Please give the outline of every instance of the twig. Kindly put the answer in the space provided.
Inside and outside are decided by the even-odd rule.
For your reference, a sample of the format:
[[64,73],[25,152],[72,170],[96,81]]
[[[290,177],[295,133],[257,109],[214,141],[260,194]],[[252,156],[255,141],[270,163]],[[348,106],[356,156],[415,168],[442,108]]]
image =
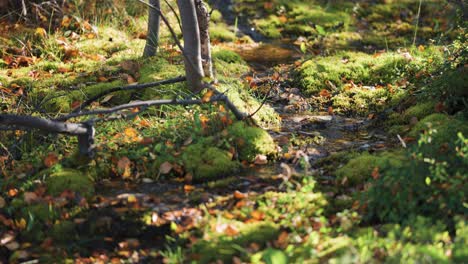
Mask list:
[[220,101],[224,101],[229,109],[231,110],[238,119],[242,119],[245,115],[238,110],[229,100],[226,96],[218,93],[218,95],[214,95],[208,102],[204,102],[200,99],[184,99],[180,100],[174,99],[167,99],[153,100],[141,101],[133,102],[121,105],[106,109],[99,109],[90,111],[82,112],[71,113],[67,115],[58,118],[53,121],[65,121],[74,118],[83,116],[96,115],[100,115],[111,114],[122,110],[141,107],[145,107],[163,105],[191,105],[202,104],[210,102]]
[[169,8],[170,8],[177,20],[179,27],[182,33],[182,28],[181,21],[179,16],[172,5],[167,1],[169,0],[164,0],[164,1]]
[[252,113],[245,117],[245,119],[251,118],[263,107],[266,102],[271,91],[272,91],[274,87],[274,83],[272,83],[269,89],[263,99],[259,107]]
[[[146,88],[159,86],[163,85],[176,83],[185,81],[187,79],[183,76],[179,76],[181,77],[178,77],[161,81],[141,84],[132,85],[124,86],[117,87],[106,90],[90,98],[74,109],[73,109],[71,113],[75,113],[79,112],[84,108],[89,105],[93,102],[97,101],[100,98],[111,93],[118,91],[124,91],[131,90],[144,89]],[[61,121],[60,117],[56,119]]]

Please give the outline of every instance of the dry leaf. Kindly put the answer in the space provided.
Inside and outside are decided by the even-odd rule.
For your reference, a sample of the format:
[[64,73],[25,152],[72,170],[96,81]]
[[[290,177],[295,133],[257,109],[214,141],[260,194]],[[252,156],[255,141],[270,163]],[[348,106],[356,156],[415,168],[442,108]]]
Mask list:
[[319,94],[321,97],[330,98],[331,98],[331,95],[329,91],[325,89],[322,89]]
[[51,152],[51,153],[48,154],[44,160],[44,165],[49,168],[56,164],[58,162],[58,158],[56,154]]
[[28,204],[30,204],[38,200],[38,197],[36,193],[34,192],[25,192],[24,195],[24,201]]
[[264,219],[265,215],[263,212],[256,210],[252,211],[251,214],[252,218],[259,221]]
[[258,154],[255,158],[254,164],[259,165],[264,165],[268,163],[268,160],[266,155]]
[[229,236],[234,236],[238,234],[239,234],[239,230],[233,225],[228,225],[226,228],[224,233]]
[[128,203],[136,203],[138,201],[136,197],[134,197],[136,196],[131,194],[129,195],[128,195],[127,199]]
[[243,199],[248,197],[248,195],[239,191],[236,190],[234,193],[234,198],[239,199]]
[[36,35],[37,35],[43,38],[47,36],[47,33],[45,29],[40,27],[38,27],[37,29],[36,27],[35,34]]
[[12,188],[8,190],[8,196],[11,197],[15,197],[18,193],[18,189],[14,188]]
[[375,167],[372,172],[371,177],[372,175],[373,179],[378,179],[380,175],[379,171],[379,167]]
[[194,190],[195,188],[195,186],[191,185],[184,185],[184,191],[186,192],[190,192]]
[[118,161],[117,166],[119,172],[124,179],[129,178],[131,175],[131,162],[128,157],[124,156]]
[[161,174],[167,174],[173,169],[173,165],[170,163],[166,161],[167,162],[165,162],[160,165],[159,172]]
[[202,97],[201,101],[204,103],[209,102],[214,93],[212,90],[208,90]]

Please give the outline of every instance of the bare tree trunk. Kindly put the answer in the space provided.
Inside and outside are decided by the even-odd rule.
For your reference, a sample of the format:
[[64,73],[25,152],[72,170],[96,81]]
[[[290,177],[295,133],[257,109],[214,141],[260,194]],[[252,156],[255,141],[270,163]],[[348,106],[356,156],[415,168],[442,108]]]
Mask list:
[[186,76],[189,88],[194,93],[198,92],[203,88],[202,79],[204,76],[201,56],[200,35],[195,5],[194,0],[177,0],[178,5],[182,22],[182,27],[184,43],[184,47],[185,57],[184,55]]
[[[158,11],[153,8],[149,8],[148,30],[146,44],[143,55],[143,57],[148,57],[155,56],[157,52],[158,44],[159,40],[160,18]],[[158,0],[150,0],[149,3],[153,6],[158,9],[160,9],[160,1]]]
[[210,15],[207,7],[205,3],[201,0],[195,0],[196,9],[198,21],[198,25],[200,33],[201,55],[202,59],[202,63],[205,77],[214,78],[212,62],[211,53],[211,49],[209,31],[209,27]]

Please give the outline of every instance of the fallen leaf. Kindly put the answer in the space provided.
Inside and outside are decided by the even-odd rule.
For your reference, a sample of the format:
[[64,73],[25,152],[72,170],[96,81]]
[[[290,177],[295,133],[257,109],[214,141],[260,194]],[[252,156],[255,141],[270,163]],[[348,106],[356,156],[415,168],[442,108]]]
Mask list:
[[45,29],[40,27],[38,27],[37,29],[36,27],[35,34],[35,35],[39,36],[43,38],[47,36],[47,33]]
[[56,154],[51,152],[51,153],[48,154],[44,160],[44,165],[49,168],[56,164],[58,162],[58,158]]
[[238,234],[239,234],[239,230],[235,226],[230,224],[230,225],[227,226],[224,232],[226,235],[230,236],[234,236]]
[[251,215],[253,219],[258,220],[259,220],[259,221],[264,219],[265,215],[263,212],[256,210],[255,210],[251,212]]
[[170,163],[166,161],[167,162],[165,162],[161,164],[159,169],[159,173],[163,174],[167,174],[173,169],[173,165]]
[[129,195],[128,195],[127,199],[128,203],[136,203],[138,201],[136,197],[134,197],[136,196],[131,194]]
[[28,204],[30,204],[37,201],[38,199],[38,197],[36,193],[34,192],[25,192],[24,195],[24,201]]
[[131,162],[129,158],[125,156],[121,158],[120,158],[117,164],[117,169],[118,167],[119,172],[124,179],[129,178],[131,175]]
[[259,165],[264,165],[268,163],[268,160],[266,155],[258,154],[255,158],[254,164]]
[[321,97],[330,98],[331,98],[331,95],[329,91],[325,89],[322,89],[319,94]]
[[214,93],[212,90],[208,90],[202,97],[201,101],[204,103],[209,102]]
[[371,176],[374,177],[372,178],[376,180],[377,179],[380,177],[379,168],[380,167],[375,167],[373,170]]
[[239,191],[236,190],[234,193],[234,198],[239,199],[243,199],[248,197],[248,195]]
[[190,192],[194,190],[195,188],[195,186],[191,185],[184,185],[184,191],[186,192]]
[[14,188],[12,188],[8,190],[8,193],[9,197],[15,197],[18,193],[18,189]]

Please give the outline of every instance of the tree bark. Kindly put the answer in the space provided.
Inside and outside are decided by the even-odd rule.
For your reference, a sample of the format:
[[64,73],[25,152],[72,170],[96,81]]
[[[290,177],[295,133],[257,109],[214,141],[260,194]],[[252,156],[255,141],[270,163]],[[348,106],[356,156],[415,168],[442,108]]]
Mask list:
[[210,15],[207,7],[205,3],[201,0],[195,0],[196,9],[199,29],[200,33],[201,55],[203,68],[205,77],[214,78],[212,62],[211,53],[211,49],[209,31],[209,27]]
[[93,152],[94,138],[94,128],[92,125],[81,123],[66,123],[37,117],[29,116],[18,115],[8,114],[0,114],[0,126],[4,126],[8,127],[11,126],[19,129],[23,128],[34,129],[38,129],[49,132],[54,133],[60,133],[65,134],[74,135],[78,137],[79,148],[80,154],[85,155],[92,156]]
[[184,48],[185,56],[184,56],[186,76],[189,88],[192,92],[197,93],[203,88],[202,79],[204,76],[201,56],[200,35],[195,5],[194,0],[177,0],[177,2],[182,22],[182,27],[184,43]]
[[[146,44],[143,55],[143,57],[148,57],[155,56],[157,52],[158,44],[159,40],[160,18],[158,11],[153,8],[148,8],[149,10],[148,28]],[[149,3],[153,6],[159,9],[160,9],[160,0],[150,0]]]

